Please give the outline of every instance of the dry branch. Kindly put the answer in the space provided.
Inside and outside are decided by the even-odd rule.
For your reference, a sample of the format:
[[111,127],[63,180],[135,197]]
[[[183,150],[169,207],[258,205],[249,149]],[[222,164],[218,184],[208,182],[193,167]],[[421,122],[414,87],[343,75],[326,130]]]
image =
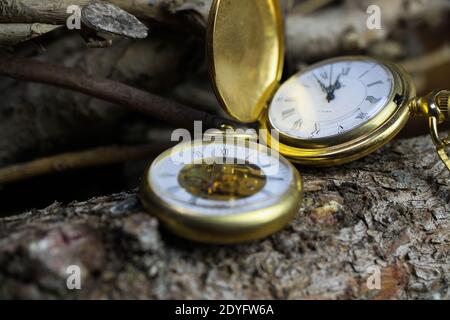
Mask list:
[[8,24],[0,24],[0,46],[12,46],[17,44],[21,42],[29,40],[55,30],[63,27],[60,25],[54,25],[38,23],[12,23]]
[[158,96],[113,80],[97,78],[75,69],[42,62],[34,61],[29,59],[10,57],[3,58],[0,62],[0,75],[8,76],[21,80],[39,82],[73,90],[125,107],[129,109],[146,115],[174,126],[192,129],[195,121],[202,121],[205,130],[218,127],[224,123],[230,123],[230,121],[162,98]]
[[154,155],[157,150],[161,151],[160,148],[148,145],[143,145],[139,146],[123,146],[103,147],[90,150],[62,154],[34,160],[29,162],[0,168],[0,185],[19,181],[42,175],[87,167],[92,167],[123,162],[140,159]]
[[61,0],[56,2],[52,0],[4,0],[0,2],[0,22],[19,23],[29,23],[38,22],[52,24],[65,24],[66,20],[69,15],[67,12],[67,8],[72,5],[84,6],[91,0],[79,0],[75,1],[71,0]]

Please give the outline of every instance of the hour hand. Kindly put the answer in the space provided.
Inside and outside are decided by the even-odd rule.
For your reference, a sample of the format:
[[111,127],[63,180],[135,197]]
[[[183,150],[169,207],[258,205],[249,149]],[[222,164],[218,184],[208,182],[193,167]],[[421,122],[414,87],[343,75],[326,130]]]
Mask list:
[[334,84],[327,88],[327,101],[330,102],[335,99],[335,91],[340,89],[341,87],[342,89],[342,85],[340,81],[340,75],[339,75],[336,80]]

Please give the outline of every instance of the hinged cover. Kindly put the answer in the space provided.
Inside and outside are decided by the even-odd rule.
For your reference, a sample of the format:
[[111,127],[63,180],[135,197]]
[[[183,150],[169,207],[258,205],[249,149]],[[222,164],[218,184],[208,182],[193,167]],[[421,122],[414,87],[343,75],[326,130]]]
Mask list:
[[279,0],[214,0],[211,10],[208,31],[208,51],[213,85],[217,96],[224,109],[237,120],[247,123],[257,121],[263,109],[277,88],[282,73],[284,54],[284,46],[283,25]]

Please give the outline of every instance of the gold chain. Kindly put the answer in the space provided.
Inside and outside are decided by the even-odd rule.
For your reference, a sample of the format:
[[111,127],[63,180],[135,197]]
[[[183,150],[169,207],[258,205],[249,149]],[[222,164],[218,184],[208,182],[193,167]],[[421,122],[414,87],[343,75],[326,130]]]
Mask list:
[[429,122],[430,134],[435,145],[439,156],[449,171],[450,171],[450,158],[446,150],[450,145],[450,135],[446,138],[441,138],[438,126],[442,123],[450,120],[450,91],[441,90],[439,91],[434,91],[425,97],[415,99],[410,102],[411,110],[415,113],[424,115],[429,118]]

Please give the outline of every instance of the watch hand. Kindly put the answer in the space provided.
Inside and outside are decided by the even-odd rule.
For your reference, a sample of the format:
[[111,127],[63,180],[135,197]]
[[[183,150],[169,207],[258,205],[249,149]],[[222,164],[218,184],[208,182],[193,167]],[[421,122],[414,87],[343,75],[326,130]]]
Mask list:
[[328,93],[328,89],[318,77],[313,73],[313,74],[315,78],[319,84],[321,88],[324,93]]
[[342,88],[342,84],[340,82],[340,76],[342,75],[339,75],[336,80],[334,84],[329,86],[328,89],[327,97],[327,101],[330,102],[335,99],[335,90],[340,90],[338,89]]
[[330,87],[325,86],[325,85],[313,72],[313,74],[320,86],[322,90],[326,95],[326,98],[328,102],[330,102],[334,99],[334,95],[331,91],[330,93]]
[[327,101],[330,102],[335,99],[334,90],[333,91],[329,91],[327,94]]
[[333,86],[332,85],[333,73],[333,64],[331,64],[330,69],[330,74],[329,87]]

